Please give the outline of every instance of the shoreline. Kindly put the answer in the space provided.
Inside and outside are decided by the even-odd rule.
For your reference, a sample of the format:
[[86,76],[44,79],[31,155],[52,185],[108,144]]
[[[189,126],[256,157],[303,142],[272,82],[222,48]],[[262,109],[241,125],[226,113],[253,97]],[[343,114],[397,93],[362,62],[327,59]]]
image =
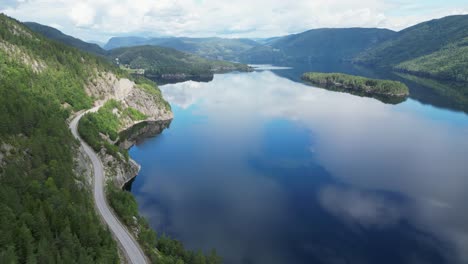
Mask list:
[[[116,143],[117,146],[128,151],[135,145],[140,141],[149,138],[156,136],[162,133],[165,129],[169,127],[173,119],[162,119],[158,120],[150,119],[140,121],[119,132],[119,139]],[[137,167],[137,171],[133,175],[126,178],[123,182],[119,184],[119,189],[124,190],[126,185],[137,177],[141,169],[141,165],[129,156],[128,162]],[[124,166],[126,164],[120,164]]]

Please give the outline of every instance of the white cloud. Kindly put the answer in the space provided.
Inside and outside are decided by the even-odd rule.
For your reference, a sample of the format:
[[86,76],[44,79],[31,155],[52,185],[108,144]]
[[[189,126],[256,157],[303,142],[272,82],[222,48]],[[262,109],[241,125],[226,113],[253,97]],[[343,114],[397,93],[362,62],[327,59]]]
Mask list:
[[42,0],[14,1],[9,0],[0,2],[0,10],[20,20],[34,21],[45,24],[58,24],[64,26],[64,32],[88,39],[101,39],[115,35],[149,32],[153,34],[183,36],[192,36],[267,37],[299,32],[312,28],[327,27],[385,27],[393,29],[399,29],[428,19],[456,13],[468,13],[468,3],[463,3],[456,0],[447,1],[443,7],[427,4],[421,5],[421,1],[410,1],[406,2],[391,0],[363,0],[359,1],[341,0],[298,0],[293,2],[280,0],[240,0],[236,1],[222,0],[161,0],[157,1],[145,0],[128,0],[114,1],[108,0],[60,1]]
[[95,13],[95,9],[90,5],[86,3],[79,2],[72,6],[69,15],[71,19],[75,24],[75,25],[79,27],[85,26],[92,26],[94,23]]
[[352,189],[346,189],[333,186],[329,186],[322,189],[319,194],[319,200],[322,206],[328,211],[339,218],[349,222],[358,224],[365,227],[370,227],[379,228],[397,224],[402,217],[402,209],[394,202],[380,195]]

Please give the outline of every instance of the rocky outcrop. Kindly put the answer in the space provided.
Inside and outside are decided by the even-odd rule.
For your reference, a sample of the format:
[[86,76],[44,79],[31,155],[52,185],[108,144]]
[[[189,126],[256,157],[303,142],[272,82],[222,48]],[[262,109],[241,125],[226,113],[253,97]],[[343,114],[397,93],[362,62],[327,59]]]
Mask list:
[[130,158],[126,159],[121,156],[117,158],[107,153],[103,150],[99,153],[98,153],[104,166],[106,175],[107,181],[110,181],[118,187],[121,188],[129,181],[139,174],[141,166]]
[[[121,147],[128,149],[136,142],[137,138],[158,134],[169,124],[173,117],[173,114],[161,97],[158,91],[146,90],[126,78],[119,79],[115,74],[99,72],[96,76],[85,88],[88,95],[98,99],[96,104],[101,104],[110,99],[114,99],[118,101],[122,104],[122,109],[114,109],[113,113],[119,117],[121,125],[120,132],[124,131],[116,142],[108,141],[113,144],[117,144]],[[120,188],[137,175],[140,169],[140,165],[130,158],[122,156],[119,152],[118,156],[112,155],[102,149],[99,155],[105,168],[107,180],[111,181]],[[129,107],[137,110],[147,117],[143,120],[134,121],[127,115],[123,115],[121,110],[128,108]]]
[[121,140],[117,143],[120,148],[128,149],[134,145],[147,138],[152,137],[161,133],[165,129],[169,127],[171,120],[163,120],[159,121],[146,121],[135,125],[126,130],[121,132],[119,136]]
[[92,164],[88,156],[84,153],[84,149],[80,146],[74,158],[74,160],[75,168],[74,166],[75,175],[77,175],[81,181],[77,181],[78,186],[79,185],[85,184],[88,186],[92,186],[93,176]]
[[145,121],[151,121],[168,120],[173,118],[173,114],[169,109],[165,107],[165,103],[161,102],[161,98],[155,94],[150,93],[141,88],[137,87],[130,92],[124,99],[123,102],[127,107],[131,107],[143,113],[148,117]]
[[90,96],[96,98],[98,104],[102,103],[110,99],[122,100],[134,89],[135,83],[125,78],[119,79],[115,74],[107,72],[96,72],[95,77],[89,81],[85,88],[86,93]]
[[3,41],[0,40],[0,50],[2,50],[9,55],[8,57],[18,62],[28,66],[31,68],[34,73],[39,73],[46,69],[47,67],[46,63],[40,59],[36,58],[29,54],[25,52],[20,48],[17,46],[7,42]]
[[6,165],[4,161],[6,159],[14,153],[12,152],[16,152],[16,149],[11,145],[7,143],[4,143],[0,142],[0,168],[1,168],[5,165]]

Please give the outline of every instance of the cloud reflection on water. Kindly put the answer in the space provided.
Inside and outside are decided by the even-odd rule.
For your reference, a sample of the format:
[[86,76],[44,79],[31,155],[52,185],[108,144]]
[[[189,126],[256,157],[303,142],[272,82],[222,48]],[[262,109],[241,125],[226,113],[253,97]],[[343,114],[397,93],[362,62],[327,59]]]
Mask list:
[[[279,225],[284,220],[284,213],[287,209],[286,196],[278,183],[264,175],[260,176],[247,165],[245,159],[246,153],[254,154],[261,151],[259,144],[265,124],[272,119],[284,119],[289,120],[308,130],[313,138],[313,145],[307,146],[316,163],[327,170],[337,182],[348,185],[349,189],[327,185],[315,196],[324,209],[345,221],[353,221],[368,228],[384,228],[403,219],[453,245],[457,248],[457,260],[461,263],[468,262],[468,213],[466,209],[468,178],[468,121],[454,124],[447,120],[434,120],[408,106],[410,102],[397,106],[383,104],[375,100],[309,87],[277,76],[270,72],[256,72],[248,74],[236,74],[216,75],[214,81],[207,83],[186,82],[162,87],[165,97],[175,106],[192,111],[195,115],[204,116],[212,131],[206,131],[204,124],[192,127],[200,142],[210,142],[210,147],[210,152],[197,152],[198,157],[185,156],[181,154],[177,157],[186,169],[178,167],[179,173],[190,175],[190,162],[197,162],[197,175],[205,175],[207,197],[200,197],[200,189],[191,195],[190,178],[167,179],[163,176],[158,177],[158,182],[145,184],[141,192],[162,192],[161,196],[169,197],[161,210],[171,210],[170,224],[182,235],[182,239],[195,247],[208,241],[219,241],[217,248],[224,252],[233,252],[222,248],[236,248],[245,255],[269,256],[247,251],[242,238],[249,237],[252,244],[262,243],[265,239],[258,240],[245,230],[238,230],[239,226],[250,226],[252,223],[235,223],[235,221],[261,221],[266,218],[277,219]],[[222,220],[231,219],[232,224],[219,224],[219,219],[208,220],[199,213],[200,217],[196,222],[204,222],[206,226],[197,230],[212,230],[207,234],[193,234],[194,230],[185,221],[197,214],[197,200],[182,203],[178,200],[190,197],[197,199],[210,199],[214,192],[221,192],[219,196],[224,201],[211,201],[213,207],[224,207]],[[382,196],[368,194],[366,190],[398,193],[412,201],[404,208]],[[165,167],[160,163],[159,175],[171,175],[171,171],[164,171]],[[246,186],[241,195],[229,186]],[[282,264],[288,256],[270,256]],[[150,219],[162,217],[160,211]],[[148,214],[155,213],[150,209],[142,209]],[[232,226],[232,230],[226,230],[226,226]],[[222,175],[217,179],[211,175]],[[228,145],[230,150],[223,149]]]

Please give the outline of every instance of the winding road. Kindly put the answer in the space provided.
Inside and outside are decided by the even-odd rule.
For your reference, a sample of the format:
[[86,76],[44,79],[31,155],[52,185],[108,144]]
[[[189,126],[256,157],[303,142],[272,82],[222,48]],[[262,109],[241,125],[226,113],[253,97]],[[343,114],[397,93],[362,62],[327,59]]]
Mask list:
[[74,137],[78,139],[85,152],[89,157],[92,162],[94,170],[94,178],[93,182],[94,186],[93,195],[96,207],[99,213],[119,243],[126,256],[128,263],[137,264],[143,264],[148,263],[146,257],[138,243],[123,224],[118,219],[109,206],[106,198],[104,189],[105,185],[104,169],[100,159],[90,146],[84,142],[78,134],[77,127],[79,121],[83,115],[89,112],[96,112],[100,107],[100,105],[78,115],[71,121],[69,126]]

